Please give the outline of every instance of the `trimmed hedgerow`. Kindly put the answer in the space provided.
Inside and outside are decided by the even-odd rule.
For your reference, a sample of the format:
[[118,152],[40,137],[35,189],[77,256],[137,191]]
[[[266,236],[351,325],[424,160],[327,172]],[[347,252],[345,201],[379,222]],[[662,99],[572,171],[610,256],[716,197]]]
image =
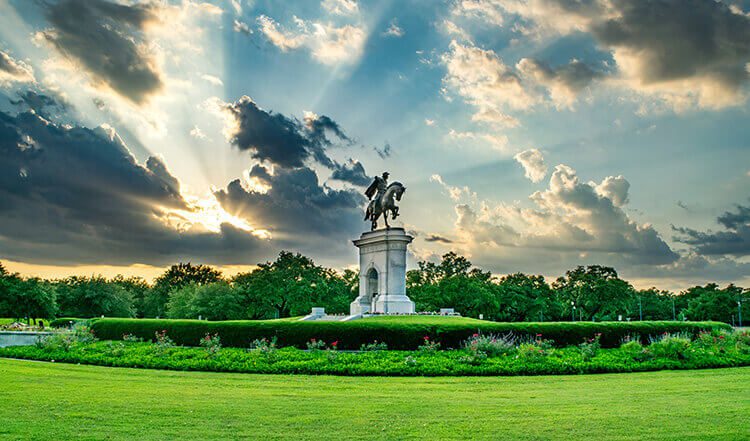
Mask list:
[[649,338],[668,333],[681,333],[696,335],[701,331],[708,330],[730,329],[729,325],[718,322],[669,322],[665,321],[633,322],[596,322],[501,323],[477,320],[439,317],[429,320],[423,318],[393,317],[393,320],[373,319],[364,319],[347,322],[316,322],[271,320],[261,321],[231,321],[213,322],[193,320],[121,319],[111,318],[99,319],[91,324],[92,330],[100,340],[119,340],[126,334],[152,341],[156,332],[165,331],[178,345],[198,346],[201,338],[208,334],[218,334],[225,347],[249,347],[254,340],[275,339],[280,347],[289,346],[304,349],[309,341],[313,339],[329,342],[338,341],[339,348],[355,350],[366,344],[376,341],[385,343],[389,349],[414,350],[424,343],[424,336],[441,343],[441,348],[459,348],[464,341],[475,333],[486,334],[512,334],[520,339],[541,337],[553,341],[557,347],[575,345],[599,335],[602,348],[618,347],[623,339],[638,336],[645,343]]
[[51,327],[55,327],[59,328],[64,327],[70,327],[77,323],[89,323],[98,319],[94,318],[86,319],[84,318],[66,317],[61,317],[50,321],[49,326]]

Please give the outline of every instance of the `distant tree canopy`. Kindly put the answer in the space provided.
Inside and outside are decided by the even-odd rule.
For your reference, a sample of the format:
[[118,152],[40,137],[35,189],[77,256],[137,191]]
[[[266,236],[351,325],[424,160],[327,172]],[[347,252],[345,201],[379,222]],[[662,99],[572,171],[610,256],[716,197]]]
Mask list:
[[[76,276],[50,281],[11,274],[0,262],[0,316],[20,319],[49,318],[55,316],[88,317],[161,317],[217,320],[282,318],[308,314],[313,306],[325,307],[328,313],[347,314],[350,302],[358,295],[359,277],[357,272],[348,269],[342,273],[316,264],[309,257],[283,250],[275,260],[258,264],[256,269],[227,278],[211,266],[182,263],[172,265],[151,284],[141,278],[119,276],[109,279],[99,276],[84,277]],[[654,288],[637,290],[610,267],[596,265],[575,267],[549,285],[543,276],[518,273],[497,277],[475,266],[463,256],[451,252],[442,256],[439,262],[419,261],[417,269],[407,272],[407,292],[420,311],[436,311],[442,308],[453,308],[464,316],[500,321],[619,320],[673,320],[716,320],[737,324],[739,303],[750,306],[750,291],[731,284],[722,289],[715,283],[692,287],[678,294]],[[745,306],[744,324],[750,322],[750,308]]]
[[143,315],[147,317],[164,317],[166,314],[166,306],[169,299],[170,292],[192,283],[197,285],[201,285],[221,281],[223,273],[207,265],[192,265],[190,262],[173,265],[163,274],[155,279],[152,289],[145,293],[143,303]]

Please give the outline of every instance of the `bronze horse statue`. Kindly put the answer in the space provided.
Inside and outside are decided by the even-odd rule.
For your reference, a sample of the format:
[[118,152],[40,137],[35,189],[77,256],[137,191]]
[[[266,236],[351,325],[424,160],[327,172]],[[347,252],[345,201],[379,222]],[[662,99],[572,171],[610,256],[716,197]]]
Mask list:
[[396,201],[400,201],[407,188],[399,182],[392,182],[386,189],[381,198],[376,198],[370,201],[367,208],[364,220],[371,220],[371,230],[377,229],[377,222],[382,213],[386,228],[390,228],[388,221],[388,212],[390,212],[393,220],[397,218],[399,214],[399,207],[396,206]]

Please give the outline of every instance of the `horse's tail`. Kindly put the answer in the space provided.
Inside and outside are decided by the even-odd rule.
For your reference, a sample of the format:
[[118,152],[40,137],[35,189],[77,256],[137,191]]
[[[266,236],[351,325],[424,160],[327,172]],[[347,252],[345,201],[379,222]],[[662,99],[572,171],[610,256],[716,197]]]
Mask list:
[[369,203],[368,206],[367,205],[365,216],[363,220],[369,220],[371,213],[371,206]]

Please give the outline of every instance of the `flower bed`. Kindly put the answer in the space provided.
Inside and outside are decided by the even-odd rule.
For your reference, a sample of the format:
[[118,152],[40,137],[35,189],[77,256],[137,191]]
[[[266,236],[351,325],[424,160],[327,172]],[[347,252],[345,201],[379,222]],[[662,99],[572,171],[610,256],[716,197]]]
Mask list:
[[598,339],[583,341],[578,345],[558,348],[549,340],[537,337],[531,339],[508,336],[473,335],[457,350],[438,350],[439,342],[424,338],[420,349],[415,351],[384,350],[385,345],[380,343],[364,346],[360,352],[338,351],[339,342],[309,341],[310,350],[302,350],[291,347],[277,349],[274,341],[255,340],[253,349],[222,348],[215,335],[204,336],[202,347],[177,347],[165,333],[160,332],[155,343],[139,341],[138,337],[128,336],[122,341],[93,341],[87,332],[77,332],[73,341],[68,337],[51,338],[34,346],[0,348],[0,356],[58,362],[141,368],[227,372],[286,374],[313,374],[395,376],[529,375],[649,371],[667,369],[690,369],[744,366],[750,365],[750,333],[746,331],[716,331],[699,333],[694,339],[688,334],[663,334],[644,346],[638,339],[626,339],[618,348],[601,349]]

